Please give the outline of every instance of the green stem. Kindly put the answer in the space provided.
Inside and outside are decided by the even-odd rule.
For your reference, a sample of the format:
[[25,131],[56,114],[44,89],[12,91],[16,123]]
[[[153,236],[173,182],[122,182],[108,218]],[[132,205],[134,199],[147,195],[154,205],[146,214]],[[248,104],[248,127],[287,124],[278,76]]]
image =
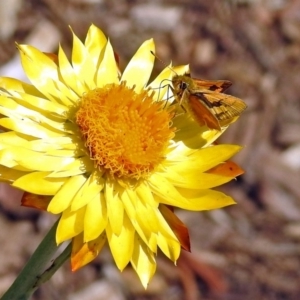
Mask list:
[[49,280],[54,274],[63,264],[70,256],[72,247],[72,243],[69,243],[69,244],[65,249],[53,262],[49,268],[45,270],[41,276],[37,279],[34,285],[34,287],[38,287],[42,284]]
[[70,245],[64,250],[61,254],[52,264],[47,270],[47,268],[51,259],[52,259],[58,248],[56,244],[55,237],[58,220],[45,237],[31,257],[30,259],[6,293],[2,296],[1,300],[24,300],[29,299],[38,286],[50,278],[55,272],[66,260],[70,255],[71,250]]

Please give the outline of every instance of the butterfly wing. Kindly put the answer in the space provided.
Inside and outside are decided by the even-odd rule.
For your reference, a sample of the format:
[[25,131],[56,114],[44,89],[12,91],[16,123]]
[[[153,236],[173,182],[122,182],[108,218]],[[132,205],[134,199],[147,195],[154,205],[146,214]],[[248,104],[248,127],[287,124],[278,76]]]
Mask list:
[[222,93],[223,92],[231,86],[233,84],[229,81],[225,80],[207,80],[197,79],[193,79],[194,83],[195,86],[196,84],[196,88],[204,89],[218,93]]
[[190,113],[200,126],[206,126],[212,129],[221,130],[221,128],[218,120],[212,112],[210,108],[205,105],[199,98],[198,96],[191,94],[189,96],[189,101],[186,101],[182,103],[183,107]]
[[240,99],[233,96],[221,93],[208,92],[204,93],[195,93],[199,99],[211,112],[216,118],[219,122],[221,126],[225,126],[230,124],[237,117],[248,107],[245,102]]
[[210,80],[194,79],[190,77],[190,74],[187,74],[179,76],[175,76],[172,81],[174,89],[173,88],[174,95],[179,104],[188,112],[189,112],[198,123],[201,126],[205,125],[212,129],[221,130],[221,127],[226,126],[233,122],[247,107],[243,101],[235,97],[221,93],[231,86],[231,81],[219,80],[214,81]]

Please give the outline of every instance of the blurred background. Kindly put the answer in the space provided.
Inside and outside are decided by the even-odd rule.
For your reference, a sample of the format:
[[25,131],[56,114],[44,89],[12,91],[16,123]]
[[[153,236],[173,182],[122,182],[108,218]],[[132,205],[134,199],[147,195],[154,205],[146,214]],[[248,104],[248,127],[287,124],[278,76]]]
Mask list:
[[[68,263],[34,294],[33,299],[104,300],[178,300],[227,300],[300,299],[300,0],[144,0],[12,0],[0,2],[0,75],[24,79],[14,42],[34,45],[44,52],[56,52],[59,42],[70,53],[72,38],[69,25],[80,38],[84,39],[89,26],[93,23],[102,29],[109,38],[120,57],[120,65],[122,70],[143,41],[153,37],[156,43],[156,53],[165,63],[190,64],[192,77],[207,79],[227,79],[234,83],[228,92],[244,100],[249,108],[233,126],[222,136],[220,142],[244,145],[244,150],[234,158],[245,170],[245,174],[221,189],[236,199],[237,205],[228,208],[207,213],[177,211],[178,216],[189,226],[192,245],[192,255],[184,253],[177,267],[158,254],[158,270],[146,292],[129,266],[122,274],[116,269],[108,251],[104,251],[94,262],[73,274]],[[0,185],[0,295],[8,288],[55,220],[53,216],[20,206],[20,193]],[[165,66],[157,61],[155,73]]]

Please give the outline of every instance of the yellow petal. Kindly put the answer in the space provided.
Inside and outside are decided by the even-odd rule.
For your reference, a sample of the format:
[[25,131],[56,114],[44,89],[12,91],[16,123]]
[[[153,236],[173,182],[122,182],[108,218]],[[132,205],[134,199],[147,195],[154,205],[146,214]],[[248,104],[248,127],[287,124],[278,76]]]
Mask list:
[[66,55],[63,49],[59,46],[58,56],[59,66],[59,72],[62,78],[66,85],[76,93],[79,97],[85,92],[88,90],[86,86],[79,79],[73,68]]
[[49,100],[67,105],[72,105],[72,99],[73,101],[77,100],[77,96],[60,81],[58,75],[58,68],[56,64],[46,55],[37,49],[31,46],[25,45],[16,45],[19,49],[23,68],[26,74],[30,80]]
[[108,40],[104,51],[103,58],[98,68],[96,81],[97,83],[97,87],[100,88],[108,84],[119,83],[118,68],[116,63],[114,54],[113,49],[109,41]]
[[47,116],[54,116],[59,118],[66,119],[67,118],[66,114],[68,111],[67,107],[63,105],[49,101],[49,100],[39,97],[35,96],[25,93],[17,93],[19,94],[14,93],[12,98],[19,104],[24,106],[35,111],[42,113]]
[[205,147],[211,144],[224,132],[226,128],[225,128],[220,131],[216,130],[212,130],[205,126],[200,126],[196,121],[192,119],[191,115],[183,111],[174,118],[173,123],[175,127],[181,129],[176,131],[174,141],[181,141],[188,147],[194,149]]
[[176,239],[173,238],[169,236],[164,235],[160,233],[158,233],[158,237],[157,242],[159,247],[166,256],[174,262],[176,262],[180,254],[181,248],[180,242]]
[[184,209],[195,211],[209,210],[221,208],[226,206],[235,204],[235,201],[229,196],[221,192],[209,189],[203,190],[194,190],[184,189],[178,188],[178,191],[182,196],[183,201],[181,201],[177,198],[178,199],[168,199],[164,198],[161,202],[166,204]]
[[44,154],[18,147],[11,146],[0,151],[0,164],[7,166],[13,166],[13,164],[17,164],[29,170],[36,171],[52,171],[55,167],[63,169],[63,166],[67,165],[74,161],[75,159],[71,157],[60,157],[48,156]]
[[12,169],[13,168],[8,168],[4,166],[0,165],[0,178],[1,182],[12,183],[24,175],[24,172]]
[[119,235],[121,232],[123,224],[124,209],[123,204],[119,197],[119,191],[117,185],[109,181],[107,181],[105,185],[105,195],[107,206],[108,216],[110,225],[112,230],[114,234]]
[[97,238],[105,229],[107,225],[107,210],[105,200],[103,193],[100,193],[94,197],[87,205],[86,208],[86,212],[84,222],[84,241],[87,242],[91,241]]
[[[77,149],[77,146],[78,142],[75,136],[58,136],[60,137],[48,138],[41,139],[35,140],[33,140],[29,142],[29,149],[40,152],[44,152],[48,153],[52,150],[61,149],[66,149],[73,150]],[[0,141],[1,139],[1,134],[0,136]],[[27,146],[23,146],[26,147],[27,149]]]
[[18,119],[24,122],[26,121],[28,122],[32,121],[47,128],[63,132],[72,133],[67,127],[65,123],[65,119],[61,119],[54,120],[50,118],[50,113],[45,116],[43,114],[18,104],[13,100],[8,98],[0,97],[0,101],[2,105],[0,108],[0,114],[13,118]]
[[205,210],[223,207],[224,206],[230,205],[235,203],[232,198],[222,193],[215,191],[207,189],[203,190],[191,190],[187,189],[175,188],[169,181],[169,180],[162,176],[157,174],[153,174],[149,182],[153,189],[153,192],[160,198],[160,202],[169,205],[185,209],[192,210]]
[[[155,101],[159,101],[166,98],[163,96],[167,95],[167,98],[171,96],[166,93],[171,90],[170,89],[171,80],[174,75],[174,73],[172,69],[171,64],[163,70],[155,79],[155,80],[150,83],[147,88],[151,88],[154,93],[153,99],[157,100]],[[173,98],[172,101],[174,100]]]
[[0,119],[0,126],[2,126],[8,129],[21,133],[40,138],[58,137],[62,135],[62,133],[56,130],[52,129],[50,130],[41,125],[37,124],[37,123],[27,119],[14,118],[10,117],[12,118],[4,118]]
[[89,90],[96,88],[95,81],[96,67],[93,62],[87,50],[83,44],[75,34],[73,32],[72,64],[73,68],[79,79]]
[[107,237],[110,248],[115,261],[118,268],[122,271],[126,266],[129,262],[132,257],[133,250],[134,246],[134,230],[129,219],[125,213],[123,220],[124,222],[121,231],[119,235],[114,234],[109,223],[106,229]]
[[49,174],[49,177],[57,178],[62,177],[66,177],[73,176],[81,174],[88,173],[92,170],[93,170],[93,164],[92,160],[89,157],[85,156],[87,157],[78,158],[69,164],[63,165],[61,169],[57,168],[53,172]]
[[80,175],[78,176],[74,176],[69,178],[55,195],[51,201],[49,205],[47,210],[53,214],[57,214],[62,212],[70,206],[71,202],[78,191],[81,187],[86,181],[86,177],[84,175]]
[[47,156],[62,157],[71,157],[75,158],[77,155],[77,157],[82,155],[82,153],[81,153],[75,149],[71,150],[59,149],[52,149],[54,150],[50,150],[45,153]]
[[121,81],[126,81],[126,85],[129,87],[135,86],[135,91],[140,92],[147,84],[151,74],[153,67],[155,58],[151,52],[155,52],[155,47],[153,39],[151,39],[144,42],[137,51],[129,63],[124,71],[122,76]]
[[11,91],[16,92],[24,93],[37,96],[38,97],[43,97],[44,95],[34,86],[16,79],[12,78],[4,77],[0,77],[0,85],[2,89],[0,91],[0,95],[2,94],[7,96],[11,96]]
[[[127,215],[131,221],[134,228],[137,232],[137,233],[140,237],[151,250],[152,252],[156,253],[157,251],[157,237],[156,233],[151,230],[150,229],[142,220],[143,216],[136,207],[139,201],[137,194],[133,191],[129,189],[125,189],[123,193],[120,193],[120,197],[124,206],[124,209]],[[156,224],[155,225],[157,228]]]
[[85,42],[85,46],[88,51],[91,58],[95,66],[98,66],[100,61],[102,61],[103,57],[103,51],[106,45],[107,41],[107,40],[103,32],[98,28],[94,25],[92,24],[89,29],[86,38]]
[[134,249],[132,257],[131,262],[132,267],[134,268],[140,279],[143,286],[146,288],[150,280],[154,274],[156,269],[156,264],[153,252],[151,252],[147,246],[136,236],[135,235],[134,245]]
[[175,74],[179,75],[183,75],[191,73],[190,72],[190,70],[189,65],[181,65],[179,66],[174,66],[172,69],[174,70]]
[[49,178],[45,177],[50,173],[46,172],[34,172],[23,176],[16,180],[12,185],[13,186],[25,191],[35,194],[44,195],[55,195],[61,187],[65,182],[67,178]]
[[171,201],[174,203],[184,203],[186,200],[178,191],[169,181],[168,179],[161,175],[157,173],[154,173],[149,179],[149,185],[152,189],[154,194],[155,194],[166,201]]
[[165,170],[163,174],[174,186],[185,188],[196,189],[207,189],[215,187],[223,184],[228,182],[236,177],[234,176],[232,177],[215,174],[204,173],[196,171],[184,172],[180,173],[176,172],[171,168]]
[[72,212],[82,207],[87,204],[96,196],[101,192],[104,186],[104,180],[100,178],[99,177],[97,173],[96,171],[95,173],[91,174],[89,178],[77,193],[72,202],[71,208]]
[[0,133],[0,149],[7,148],[5,147],[12,146],[16,146],[24,148],[30,149],[30,143],[29,141],[34,138],[25,135],[19,134],[13,131],[8,131],[10,132],[4,132]]
[[63,212],[57,228],[56,237],[56,241],[58,245],[62,242],[74,237],[82,232],[84,228],[84,219],[86,207],[80,209],[75,212],[72,212],[69,208],[67,209]]
[[141,182],[136,188],[136,192],[139,200],[140,202],[141,200],[144,205],[148,205],[154,208],[156,208],[160,205],[159,204],[153,196],[152,192],[146,181],[143,182]]
[[[197,170],[200,172],[204,172],[229,159],[234,155],[240,151],[242,147],[235,145],[229,145],[223,144],[225,145],[218,145],[200,149],[198,150],[191,151],[187,154],[185,160],[178,161],[172,165],[172,169],[177,172],[182,174]],[[185,151],[183,149],[178,151]],[[176,156],[173,157],[176,159]]]
[[174,233],[168,224],[163,216],[159,213],[157,213],[158,218],[160,226],[160,231],[159,229],[157,241],[159,247],[168,258],[175,262],[178,258],[180,254],[180,252],[181,246],[179,241]]
[[149,235],[149,233],[157,233],[158,231],[158,223],[159,225],[158,219],[158,215],[157,217],[158,210],[157,208],[153,208],[147,204],[145,205],[139,200],[136,206],[136,211],[138,212],[136,217],[138,221],[139,224],[144,228],[143,232],[148,232],[147,235]]
[[[18,50],[19,49],[22,61],[23,67],[26,73],[30,80],[35,81],[40,79],[40,77],[50,78],[58,81],[57,70],[57,65],[46,55],[37,49],[31,46],[27,45],[17,45]],[[34,64],[38,61],[39,64],[37,65]],[[35,84],[34,82],[34,86],[38,86]]]

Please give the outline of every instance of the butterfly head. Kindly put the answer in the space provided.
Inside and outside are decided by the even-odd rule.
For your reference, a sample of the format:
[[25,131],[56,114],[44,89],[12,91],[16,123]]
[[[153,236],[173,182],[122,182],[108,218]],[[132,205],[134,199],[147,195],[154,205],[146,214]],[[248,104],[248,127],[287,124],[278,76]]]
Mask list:
[[173,77],[172,82],[174,90],[174,93],[177,95],[175,96],[181,97],[186,90],[190,90],[189,89],[192,84],[192,81],[189,73],[184,75],[177,75]]

